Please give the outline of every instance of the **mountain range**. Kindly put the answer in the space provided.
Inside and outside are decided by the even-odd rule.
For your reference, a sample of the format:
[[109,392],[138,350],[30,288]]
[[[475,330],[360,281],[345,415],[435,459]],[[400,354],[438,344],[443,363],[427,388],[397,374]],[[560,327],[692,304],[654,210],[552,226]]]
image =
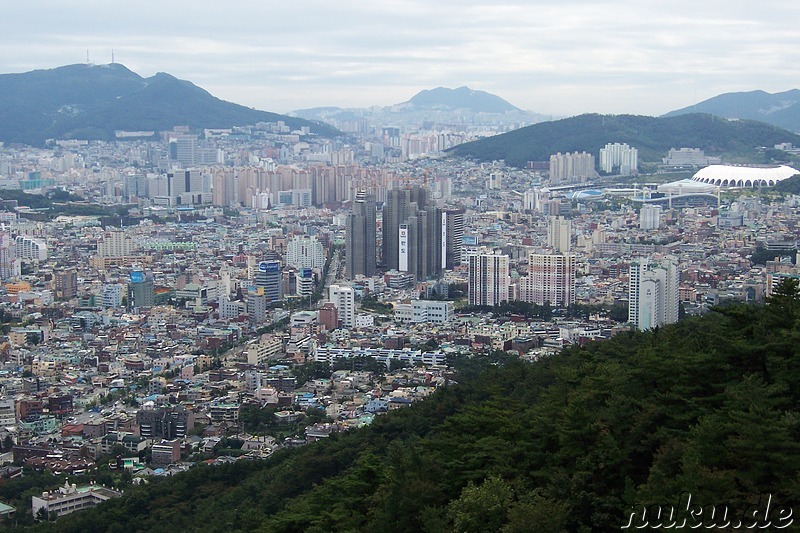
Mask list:
[[539,123],[503,134],[456,146],[449,151],[453,155],[473,158],[482,161],[505,160],[509,165],[523,167],[530,161],[543,161],[558,152],[586,151],[596,155],[608,143],[626,143],[638,149],[640,162],[659,162],[671,148],[689,147],[702,149],[709,155],[724,156],[728,162],[763,162],[764,156],[757,147],[771,147],[778,143],[789,142],[800,146],[800,136],[766,123],[748,120],[727,120],[708,114],[693,114],[656,118],[647,116],[587,114],[560,120]]
[[426,124],[455,125],[492,125],[507,129],[522,125],[540,122],[552,117],[520,109],[497,95],[463,86],[454,89],[442,87],[420,91],[407,101],[384,107],[355,108],[321,107],[292,111],[293,115],[311,120],[328,121],[335,124],[344,122],[367,119],[375,123],[389,124],[414,128]]
[[332,136],[338,133],[334,128],[302,119],[253,109],[218,99],[200,87],[166,73],[160,73],[145,79],[119,63],[103,65],[78,64],[18,74],[0,74],[0,141],[40,145],[48,139],[113,139],[115,130],[138,131],[168,131],[178,124],[200,129],[252,125],[258,122],[284,122],[294,130],[307,125],[315,135]]
[[771,94],[761,90],[746,92],[738,92],[722,94],[685,108],[669,112],[663,116],[669,117],[693,113],[706,113],[725,118],[733,118],[755,120],[774,125],[795,132],[800,132],[800,90],[793,89],[788,91]]

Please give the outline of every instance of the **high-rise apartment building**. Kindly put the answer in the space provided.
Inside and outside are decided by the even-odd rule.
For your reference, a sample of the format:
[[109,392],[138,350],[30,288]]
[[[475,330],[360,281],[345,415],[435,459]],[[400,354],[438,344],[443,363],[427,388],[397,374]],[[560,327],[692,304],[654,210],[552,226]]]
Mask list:
[[464,223],[465,209],[445,209],[442,215],[442,222],[443,226],[442,235],[442,241],[443,247],[442,256],[444,259],[444,268],[450,270],[461,264],[462,248],[464,233]]
[[383,230],[382,257],[387,270],[396,270],[413,274],[416,280],[422,280],[439,277],[442,269],[441,210],[428,203],[427,190],[419,186],[414,186],[409,189],[395,189],[388,191],[387,198],[383,208]]
[[520,278],[519,299],[525,301],[539,305],[549,304],[555,307],[565,307],[575,303],[576,271],[576,257],[572,255],[542,254],[529,254],[529,272],[527,277]]
[[355,316],[356,312],[355,303],[355,291],[351,286],[334,285],[329,286],[329,301],[335,305],[339,320],[343,327],[351,328],[355,327]]
[[643,204],[641,208],[639,216],[639,227],[643,230],[647,230],[658,229],[660,226],[660,216],[662,212],[662,207],[658,205]]
[[360,190],[353,204],[352,212],[348,215],[346,223],[346,274],[349,280],[359,275],[370,277],[374,276],[376,272],[377,235],[376,230],[376,203],[374,195],[368,194]]
[[561,216],[550,216],[548,219],[548,238],[547,242],[549,247],[553,249],[555,253],[566,253],[570,251],[571,247],[571,221]]
[[102,258],[113,258],[128,257],[132,255],[134,247],[132,237],[123,231],[108,231],[103,236],[98,239],[97,246],[97,255]]
[[509,274],[509,256],[496,253],[480,253],[469,257],[468,289],[470,305],[494,306],[509,300],[510,279]]
[[18,235],[15,240],[15,249],[16,257],[20,259],[31,260],[37,260],[42,261],[47,259],[48,255],[47,243],[43,240],[22,235]]
[[648,259],[642,259],[631,264],[630,269],[629,302],[629,320],[638,330],[647,330],[658,326],[677,322],[679,315],[679,272],[675,258],[669,257],[659,263],[652,262]]
[[610,174],[617,170],[620,175],[630,175],[635,174],[638,170],[638,150],[625,143],[608,143],[605,147],[600,150],[600,168],[605,172]]
[[323,269],[325,262],[325,255],[323,246],[316,236],[306,235],[294,235],[289,239],[286,249],[286,264],[298,269]]
[[567,183],[581,182],[596,175],[595,168],[595,159],[593,155],[586,152],[576,152],[563,154],[559,153],[550,156],[549,173],[551,185]]

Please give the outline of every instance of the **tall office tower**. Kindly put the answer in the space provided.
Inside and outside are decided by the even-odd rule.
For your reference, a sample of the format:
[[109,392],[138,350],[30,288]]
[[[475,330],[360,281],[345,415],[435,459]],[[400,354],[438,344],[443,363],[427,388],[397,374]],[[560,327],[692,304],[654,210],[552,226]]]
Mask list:
[[97,241],[97,256],[104,258],[129,257],[133,254],[133,241],[131,236],[122,231],[108,231]]
[[608,143],[605,147],[600,150],[600,168],[607,173],[612,173],[616,170],[622,175],[630,175],[636,173],[638,169],[638,150],[624,143]]
[[196,165],[197,161],[199,148],[197,135],[182,134],[171,138],[169,142],[170,156],[170,160],[177,161],[186,166]]
[[282,287],[282,277],[281,273],[280,262],[275,260],[267,260],[258,263],[258,268],[255,273],[255,288],[263,289],[263,293],[269,302],[276,302],[281,300],[283,294]]
[[353,279],[359,274],[370,278],[376,274],[376,253],[377,249],[376,220],[376,203],[374,195],[369,195],[360,190],[357,196],[346,222],[346,274],[348,279]]
[[462,242],[464,234],[464,221],[465,209],[445,209],[442,215],[442,243],[443,247],[442,256],[444,259],[443,264],[443,268],[451,270],[457,266],[461,265],[462,249]]
[[313,269],[323,269],[325,262],[325,255],[323,246],[316,236],[304,235],[293,235],[287,243],[285,260],[287,265],[300,269],[304,268]]
[[442,237],[441,233],[442,215],[441,210],[432,206],[428,206],[427,210],[415,210],[415,204],[412,204],[412,213],[400,227],[399,236],[399,271],[411,273],[417,281],[440,278],[442,270]]
[[56,297],[60,299],[70,299],[76,297],[78,288],[77,273],[75,269],[69,269],[56,271],[54,275],[54,281]]
[[483,253],[469,256],[468,288],[470,305],[480,305],[493,306],[509,300],[510,287],[509,266],[509,256],[495,253]]
[[339,285],[331,285],[329,288],[329,301],[335,305],[337,310],[339,320],[343,327],[351,328],[355,326],[355,292],[352,287]]
[[676,259],[669,257],[659,263],[652,262],[648,259],[642,259],[631,264],[630,269],[629,310],[629,320],[638,330],[647,330],[658,326],[677,322],[679,314],[679,273]]
[[658,229],[660,225],[660,216],[662,212],[662,207],[658,205],[645,204],[641,206],[639,225],[640,229],[645,230]]
[[571,247],[571,221],[561,216],[550,216],[548,220],[548,246],[558,253],[566,253],[570,251]]
[[388,270],[399,270],[400,248],[400,225],[408,224],[407,220],[413,215],[416,216],[417,211],[425,210],[427,206],[427,191],[421,187],[416,185],[409,189],[393,189],[388,191],[386,201],[383,208],[382,229],[383,236],[382,249],[382,260]]
[[154,279],[152,273],[148,273],[138,270],[134,270],[130,272],[130,281],[128,285],[127,298],[127,309],[133,309],[147,307],[152,307],[155,302]]
[[520,279],[520,299],[538,305],[543,305],[547,302],[556,307],[566,307],[575,302],[576,271],[576,256],[570,255],[529,254],[529,276]]
[[564,183],[582,182],[591,177],[595,177],[595,160],[593,155],[586,152],[577,152],[563,154],[559,153],[550,156],[549,169],[550,183],[554,185]]
[[129,199],[134,198],[141,198],[147,196],[147,179],[145,174],[127,174],[124,178],[124,189],[123,193],[125,197]]

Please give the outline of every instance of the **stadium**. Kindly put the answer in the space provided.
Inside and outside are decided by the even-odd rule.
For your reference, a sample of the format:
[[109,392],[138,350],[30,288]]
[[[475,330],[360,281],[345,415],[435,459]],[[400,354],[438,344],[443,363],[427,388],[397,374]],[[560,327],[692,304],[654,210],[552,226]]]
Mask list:
[[800,171],[788,166],[770,167],[751,167],[743,166],[711,165],[700,170],[692,177],[693,181],[721,187],[740,188],[756,188],[760,186],[769,187],[800,173]]

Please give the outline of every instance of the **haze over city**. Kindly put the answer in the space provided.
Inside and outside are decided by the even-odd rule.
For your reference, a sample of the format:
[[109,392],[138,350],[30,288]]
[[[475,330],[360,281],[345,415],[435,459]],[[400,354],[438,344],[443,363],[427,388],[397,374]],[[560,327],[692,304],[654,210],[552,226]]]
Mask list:
[[200,85],[218,97],[255,108],[279,112],[319,106],[363,107],[404,102],[423,88],[467,86],[497,94],[522,109],[562,116],[591,112],[659,115],[726,92],[762,89],[772,93],[793,88],[798,37],[795,25],[800,7],[793,3],[728,1],[651,3],[614,1],[596,3],[507,1],[499,5],[470,1],[421,2],[417,0],[376,2],[226,2],[100,2],[85,0],[63,4],[38,0],[18,4],[6,13],[0,43],[0,73],[14,73],[88,61],[99,64],[117,61],[146,77],[162,70]]

